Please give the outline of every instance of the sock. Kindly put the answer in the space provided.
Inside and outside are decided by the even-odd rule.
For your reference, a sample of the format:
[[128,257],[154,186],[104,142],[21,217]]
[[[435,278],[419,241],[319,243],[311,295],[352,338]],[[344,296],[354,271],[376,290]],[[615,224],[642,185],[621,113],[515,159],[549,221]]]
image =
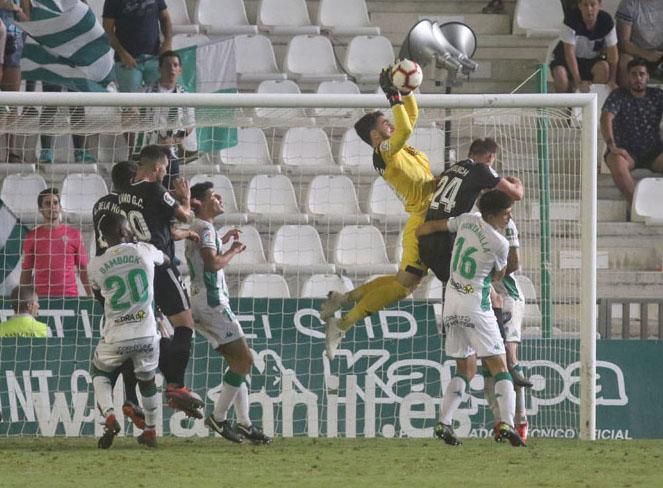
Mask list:
[[449,383],[442,399],[442,403],[439,421],[446,425],[452,425],[453,419],[453,415],[462,402],[467,384],[466,380],[460,376],[454,376]]
[[250,408],[249,399],[248,386],[245,380],[242,384],[233,402],[238,423],[246,427],[253,425],[249,417],[249,406]]
[[493,415],[494,423],[499,419],[499,410],[496,399],[495,394],[495,380],[490,373],[486,368],[482,368],[482,374],[484,378],[484,396]]
[[392,281],[395,275],[387,275],[381,276],[367,282],[360,286],[355,288],[348,293],[348,301],[353,303],[358,301],[362,299],[365,295],[375,289],[379,288]]
[[395,275],[384,276],[372,281],[376,282],[363,296],[347,314],[343,316],[338,327],[345,331],[352,327],[358,321],[382,309],[386,306],[399,300],[406,297],[410,292],[410,290],[402,286],[397,280]]
[[184,378],[190,355],[192,334],[193,330],[187,327],[176,327],[170,347],[170,353],[167,359],[169,362],[168,367],[170,378],[166,378],[168,383],[173,383],[179,387],[184,386]]
[[93,376],[93,387],[97,403],[104,418],[109,410],[113,410],[112,389],[111,379],[107,376],[101,375]]
[[527,423],[526,407],[525,400],[525,388],[516,386],[515,389],[515,423],[520,424]]
[[492,309],[496,318],[500,333],[501,336],[504,342],[505,338],[506,340],[505,328],[504,330],[503,309],[501,308],[494,308]]
[[230,370],[227,370],[223,378],[223,385],[215,404],[213,414],[214,419],[221,422],[226,420],[228,411],[240,388],[244,381],[244,377]]
[[143,411],[144,409],[146,427],[155,427],[157,420],[157,412],[160,399],[157,390],[155,382],[153,381],[148,384],[142,382],[138,384],[143,398]]
[[159,361],[158,365],[161,372],[165,379],[166,383],[170,383],[169,378],[172,378],[171,369],[169,366],[170,350],[172,342],[171,338],[162,337],[160,340]]
[[506,423],[511,426],[514,426],[513,419],[515,408],[515,394],[514,387],[511,376],[508,372],[497,373],[495,377],[495,394],[498,406],[499,406],[499,420]]
[[135,405],[139,405],[136,391],[137,379],[134,372],[134,366],[132,360],[126,360],[120,368],[121,375],[122,374],[125,392],[125,397],[126,401],[133,403]]

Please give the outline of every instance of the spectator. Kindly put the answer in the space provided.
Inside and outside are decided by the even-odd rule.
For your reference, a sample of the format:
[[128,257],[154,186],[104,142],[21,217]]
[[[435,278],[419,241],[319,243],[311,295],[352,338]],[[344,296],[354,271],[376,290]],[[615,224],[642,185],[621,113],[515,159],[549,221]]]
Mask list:
[[38,315],[39,309],[38,297],[32,286],[17,286],[12,291],[11,296],[12,304],[15,315],[0,325],[0,337],[35,337],[44,338],[48,336],[48,325],[35,319]]
[[61,223],[61,210],[59,194],[57,188],[49,188],[40,192],[37,199],[39,211],[44,219],[44,223],[29,232],[23,244],[23,260],[20,285],[34,285],[36,291],[40,296],[49,297],[67,297],[78,296],[78,289],[76,281],[76,269],[88,296],[92,295],[88,279],[87,266],[88,258],[81,234],[78,230]]
[[[147,144],[155,144],[161,146],[167,152],[169,163],[166,175],[162,183],[170,192],[174,189],[172,183],[179,175],[179,164],[185,150],[181,145],[185,137],[191,134],[195,120],[194,110],[190,107],[157,107],[152,109],[148,109],[154,124],[159,129],[147,134]],[[146,87],[145,92],[150,93],[184,93],[184,88],[177,82],[182,72],[182,65],[180,55],[173,51],[165,51],[159,57],[159,79]]]
[[592,83],[608,84],[611,89],[616,88],[616,76],[618,61],[617,36],[613,20],[609,14],[601,9],[601,0],[580,0],[578,7],[571,9],[565,16],[561,31],[561,40],[554,49],[553,56],[550,66],[554,82],[555,91],[564,93],[578,91],[585,93],[589,92]]
[[607,146],[604,157],[615,183],[630,204],[632,199],[635,185],[630,171],[636,168],[646,168],[656,172],[663,172],[663,145],[659,129],[663,114],[663,90],[647,86],[649,79],[646,60],[635,58],[628,63],[628,87],[615,90],[608,97],[603,106],[600,122],[602,135]]
[[[115,51],[116,61],[116,76],[120,92],[140,92],[144,84],[157,80],[159,76],[157,68],[155,56],[171,49],[172,33],[172,23],[164,0],[105,0],[103,11],[103,26]],[[163,35],[163,43],[160,42],[159,30]]]
[[[19,91],[21,82],[20,62],[23,50],[25,35],[23,31],[13,22],[16,20],[23,21],[28,19],[21,8],[21,0],[0,0],[0,20],[4,24],[6,33],[4,44],[2,74],[0,85],[1,91]],[[8,134],[8,162],[14,162],[18,163],[23,162],[23,158],[14,152],[14,136]],[[10,108],[15,116],[16,114],[16,107]]]
[[623,0],[620,4],[615,16],[617,21],[617,30],[620,51],[619,74],[619,84],[626,89],[629,85],[628,63],[634,58],[641,58],[647,61],[647,66],[650,74],[654,74],[658,78],[663,79],[663,31],[663,3],[659,0]]

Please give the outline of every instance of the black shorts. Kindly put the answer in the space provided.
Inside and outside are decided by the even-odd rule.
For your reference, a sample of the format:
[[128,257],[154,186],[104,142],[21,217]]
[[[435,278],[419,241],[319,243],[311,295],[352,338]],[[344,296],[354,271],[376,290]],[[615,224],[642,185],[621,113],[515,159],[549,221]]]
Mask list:
[[190,302],[188,294],[175,264],[171,262],[170,266],[159,266],[155,267],[154,287],[155,287],[155,301],[158,308],[164,315],[168,317],[190,309]]
[[438,232],[433,234],[427,235],[419,238],[419,252],[421,261],[432,270],[438,279],[445,284],[449,279],[451,258],[454,239],[454,234],[447,232]]
[[[638,152],[625,148],[629,153],[633,159],[635,164],[634,169],[651,169],[653,163],[663,152],[663,142],[661,142],[653,148],[646,149],[648,150]],[[604,152],[604,161],[607,161],[607,156],[609,155],[609,151]]]
[[[597,62],[604,61],[606,57],[600,56],[592,59],[576,58],[580,76],[582,81],[593,81],[592,69]],[[552,71],[556,66],[563,66],[569,74],[569,78],[571,79],[570,71],[563,56],[559,57],[555,56],[549,65],[552,73]]]

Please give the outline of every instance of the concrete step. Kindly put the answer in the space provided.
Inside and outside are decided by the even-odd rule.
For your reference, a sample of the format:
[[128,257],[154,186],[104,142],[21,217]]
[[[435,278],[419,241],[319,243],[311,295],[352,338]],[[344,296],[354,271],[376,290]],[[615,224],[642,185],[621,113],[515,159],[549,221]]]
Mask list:
[[503,15],[463,14],[446,15],[442,14],[434,15],[423,15],[417,12],[410,11],[401,13],[383,12],[374,12],[371,17],[373,24],[381,27],[381,34],[387,37],[395,44],[400,45],[412,26],[418,22],[421,18],[425,18],[442,23],[453,21],[459,21],[468,25],[475,33],[479,37],[485,34],[509,34],[511,31],[511,16]]
[[[367,3],[369,14],[384,12],[399,13],[403,13],[416,12],[420,14],[424,14],[428,13],[436,15],[445,14],[481,14],[483,8],[488,3],[487,0],[463,0],[460,2],[456,0],[440,0],[436,1],[426,0],[419,0],[402,2],[386,1],[368,1]],[[516,2],[505,1],[505,11],[501,15],[509,16],[513,11]],[[492,14],[483,14],[486,15],[494,15]]]

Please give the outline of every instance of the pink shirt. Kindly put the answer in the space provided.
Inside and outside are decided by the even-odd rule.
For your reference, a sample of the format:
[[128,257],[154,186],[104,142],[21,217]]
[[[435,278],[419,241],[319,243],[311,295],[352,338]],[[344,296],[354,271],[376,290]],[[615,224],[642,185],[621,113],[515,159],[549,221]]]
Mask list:
[[78,296],[78,290],[76,282],[76,272],[81,267],[87,267],[88,258],[80,231],[63,224],[53,228],[40,225],[28,233],[23,244],[23,270],[33,270],[35,291],[40,296]]

